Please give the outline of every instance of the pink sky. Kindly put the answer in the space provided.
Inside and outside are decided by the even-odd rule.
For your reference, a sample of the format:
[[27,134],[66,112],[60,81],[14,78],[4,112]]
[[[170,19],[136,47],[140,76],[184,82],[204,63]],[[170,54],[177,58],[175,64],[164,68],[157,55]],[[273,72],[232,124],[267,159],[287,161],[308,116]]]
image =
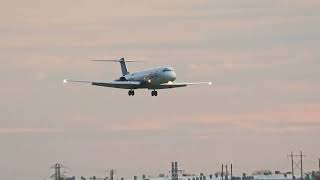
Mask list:
[[[14,0],[1,3],[0,20],[0,68],[1,74],[0,129],[1,179],[43,179],[51,173],[48,167],[58,161],[72,168],[72,174],[87,176],[102,173],[105,169],[115,168],[119,177],[145,174],[156,175],[161,172],[167,172],[171,161],[179,161],[186,170],[196,173],[217,171],[221,163],[233,163],[237,174],[258,169],[290,170],[290,163],[286,155],[291,152],[303,150],[306,155],[305,168],[309,170],[316,168],[320,145],[318,138],[320,130],[320,56],[319,49],[320,43],[319,0],[270,0],[218,1],[194,0],[136,1],[74,0],[64,1]],[[147,63],[129,64],[129,71],[135,71],[148,67],[167,65],[173,66],[178,76],[177,81],[213,81],[214,85],[160,91],[158,98],[151,98],[149,92],[140,90],[134,98],[128,97],[126,91],[113,89],[74,85],[66,86],[61,83],[64,78],[91,80],[113,80],[120,75],[119,64],[92,63],[87,60],[98,58],[115,58],[143,59]]]

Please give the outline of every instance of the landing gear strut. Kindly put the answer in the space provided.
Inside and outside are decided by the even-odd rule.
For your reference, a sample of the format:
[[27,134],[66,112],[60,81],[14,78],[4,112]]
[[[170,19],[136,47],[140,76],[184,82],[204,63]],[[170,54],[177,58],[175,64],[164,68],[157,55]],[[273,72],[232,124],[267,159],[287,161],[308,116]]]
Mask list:
[[134,90],[129,90],[128,93],[129,96],[134,96],[135,94]]
[[158,94],[158,92],[154,90],[151,92],[151,96],[157,96]]

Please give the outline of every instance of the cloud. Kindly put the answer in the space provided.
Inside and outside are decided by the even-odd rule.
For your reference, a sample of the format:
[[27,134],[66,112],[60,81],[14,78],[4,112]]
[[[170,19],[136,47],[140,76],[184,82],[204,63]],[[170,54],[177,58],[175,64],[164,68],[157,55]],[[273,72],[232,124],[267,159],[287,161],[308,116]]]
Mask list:
[[[302,44],[275,45],[271,47],[254,49],[254,50],[237,51],[217,50],[209,52],[204,50],[193,51],[189,51],[181,55],[181,58],[188,62],[188,68],[192,70],[191,72],[202,72],[206,74],[212,74],[212,72],[217,73],[229,71],[252,71],[250,70],[257,71],[269,70],[273,71],[278,69],[275,68],[284,68],[288,71],[281,71],[283,72],[287,72],[293,67],[298,65],[309,66],[315,64],[315,66],[319,56],[315,47],[315,42],[311,41],[310,42]],[[194,58],[195,59],[202,59],[199,61],[189,60]]]
[[193,70],[196,71],[201,71],[199,70],[208,71],[214,71],[233,70],[237,70],[260,69],[268,68],[272,67],[272,65],[268,63],[251,63],[229,62],[222,62],[222,63],[214,65],[210,64],[189,64],[188,67]]
[[53,71],[55,69],[59,68],[63,68],[64,64],[65,66],[67,62],[71,60],[64,57],[55,56],[42,54],[43,53],[28,53],[28,55],[22,58],[21,55],[14,56],[9,59],[4,60],[5,64],[5,66],[12,68],[20,69],[33,70],[43,70],[49,71],[49,70]]
[[123,125],[116,125],[113,127],[112,128],[113,131],[144,131],[148,132],[153,131],[163,131],[168,129],[168,126],[160,121],[158,120],[159,121],[152,120],[154,121],[147,121],[133,122],[127,123]]
[[269,109],[264,111],[262,110],[255,112],[227,114],[207,114],[202,116],[196,117],[192,117],[186,118],[186,122],[191,126],[196,127],[202,127],[201,130],[194,128],[193,131],[194,136],[204,137],[209,136],[216,134],[224,134],[229,133],[233,134],[237,133],[244,134],[248,133],[267,134],[277,134],[298,133],[302,133],[312,131],[320,128],[320,104],[301,104],[299,105],[291,105],[276,108],[276,107]]
[[43,128],[0,128],[0,134],[26,134],[24,133],[38,134],[55,133],[60,133],[64,132],[63,130],[59,129]]
[[261,88],[268,89],[268,92],[280,95],[282,94],[287,95],[295,95],[295,99],[297,96],[302,97],[306,97],[313,98],[318,96],[318,92],[320,91],[320,84],[315,80],[309,79],[311,80],[266,80],[262,83],[264,84],[259,85]]

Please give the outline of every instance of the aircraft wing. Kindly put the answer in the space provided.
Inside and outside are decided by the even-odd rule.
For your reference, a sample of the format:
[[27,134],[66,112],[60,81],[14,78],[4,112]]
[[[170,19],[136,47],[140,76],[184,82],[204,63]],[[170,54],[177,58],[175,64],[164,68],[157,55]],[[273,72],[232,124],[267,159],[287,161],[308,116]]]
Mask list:
[[155,87],[149,88],[150,89],[166,89],[175,88],[184,87],[192,85],[199,85],[203,84],[212,85],[212,82],[194,82],[186,83],[188,82],[184,83],[175,83],[171,82],[170,84],[170,82],[168,83],[162,84]]
[[77,80],[69,80],[65,79],[64,82],[65,83],[73,82],[76,83],[85,83],[90,84],[94,86],[99,86],[115,88],[126,89],[135,89],[140,87],[142,83],[143,82],[137,81],[120,81],[102,82],[87,81]]

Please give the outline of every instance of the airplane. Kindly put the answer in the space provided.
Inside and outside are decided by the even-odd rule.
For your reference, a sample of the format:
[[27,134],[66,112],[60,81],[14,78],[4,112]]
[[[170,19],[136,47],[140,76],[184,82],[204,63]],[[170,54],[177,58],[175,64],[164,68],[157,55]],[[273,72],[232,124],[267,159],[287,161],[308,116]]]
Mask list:
[[130,96],[135,96],[135,91],[133,90],[140,89],[147,89],[151,90],[151,96],[157,96],[158,94],[157,90],[162,89],[166,89],[184,87],[191,85],[195,85],[204,84],[212,85],[212,82],[202,82],[180,83],[173,83],[176,79],[176,74],[173,68],[169,66],[165,66],[156,68],[149,69],[133,73],[129,73],[127,69],[126,62],[137,62],[133,60],[126,60],[122,58],[118,60],[91,60],[96,61],[119,62],[121,67],[122,75],[121,77],[110,82],[104,82],[88,81],[76,80],[64,79],[63,82],[66,83],[72,82],[77,83],[88,83],[94,86],[98,86],[115,88],[124,89],[129,89],[128,94]]

